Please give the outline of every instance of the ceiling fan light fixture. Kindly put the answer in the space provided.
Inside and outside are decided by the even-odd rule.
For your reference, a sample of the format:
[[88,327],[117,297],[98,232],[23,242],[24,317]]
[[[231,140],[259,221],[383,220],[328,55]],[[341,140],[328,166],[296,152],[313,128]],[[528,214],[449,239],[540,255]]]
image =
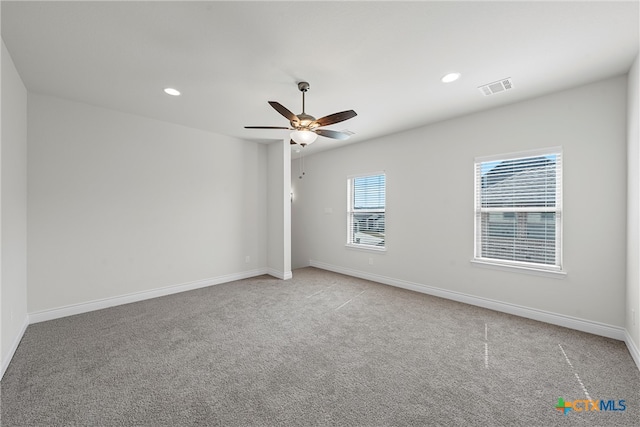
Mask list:
[[305,130],[296,130],[291,133],[290,136],[293,141],[302,146],[308,145],[314,142],[318,135],[314,132],[309,131]]

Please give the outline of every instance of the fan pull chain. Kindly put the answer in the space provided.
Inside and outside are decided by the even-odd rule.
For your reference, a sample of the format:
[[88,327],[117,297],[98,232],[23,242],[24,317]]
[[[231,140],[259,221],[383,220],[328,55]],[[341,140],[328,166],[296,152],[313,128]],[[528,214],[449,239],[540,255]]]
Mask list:
[[305,174],[304,169],[304,146],[303,148],[300,153],[301,153],[300,162],[299,161],[300,167],[300,172],[299,179],[302,179]]

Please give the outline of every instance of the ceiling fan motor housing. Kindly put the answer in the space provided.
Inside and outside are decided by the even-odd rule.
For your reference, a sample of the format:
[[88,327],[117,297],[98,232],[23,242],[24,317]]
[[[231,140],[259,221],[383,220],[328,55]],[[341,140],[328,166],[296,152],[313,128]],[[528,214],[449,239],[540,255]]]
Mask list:
[[292,126],[295,127],[299,130],[311,130],[319,126],[312,126],[316,119],[312,116],[305,113],[302,113],[297,115],[299,122],[296,123],[292,122]]

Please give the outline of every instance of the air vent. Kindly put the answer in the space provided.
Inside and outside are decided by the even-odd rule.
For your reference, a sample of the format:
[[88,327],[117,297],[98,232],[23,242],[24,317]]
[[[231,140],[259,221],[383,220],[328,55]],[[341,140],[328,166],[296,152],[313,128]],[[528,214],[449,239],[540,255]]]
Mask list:
[[492,95],[501,92],[512,89],[513,85],[512,84],[511,78],[506,78],[495,82],[491,83],[478,87],[479,90],[486,96]]

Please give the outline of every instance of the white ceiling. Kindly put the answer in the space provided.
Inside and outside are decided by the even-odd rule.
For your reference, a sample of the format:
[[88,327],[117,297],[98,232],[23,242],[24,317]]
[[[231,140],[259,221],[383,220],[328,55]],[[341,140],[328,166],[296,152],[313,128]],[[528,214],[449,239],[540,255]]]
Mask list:
[[[22,2],[2,1],[2,37],[25,84],[30,91],[78,101],[249,140],[266,142],[287,137],[287,130],[243,130],[244,125],[288,126],[288,122],[266,103],[273,99],[296,113],[301,113],[301,96],[295,83],[304,79],[310,83],[305,112],[318,117],[353,108],[359,116],[328,128],[355,132],[347,143],[321,137],[304,151],[311,152],[365,140],[480,110],[495,107],[627,72],[639,50],[639,5],[637,0],[620,2],[571,1],[567,2],[516,1],[362,2],[209,2],[126,2],[122,1]],[[485,98],[478,86],[511,76],[514,89]],[[452,70],[463,74],[459,81],[444,85],[439,78]],[[162,93],[167,86],[178,88],[184,95],[173,98]]]

